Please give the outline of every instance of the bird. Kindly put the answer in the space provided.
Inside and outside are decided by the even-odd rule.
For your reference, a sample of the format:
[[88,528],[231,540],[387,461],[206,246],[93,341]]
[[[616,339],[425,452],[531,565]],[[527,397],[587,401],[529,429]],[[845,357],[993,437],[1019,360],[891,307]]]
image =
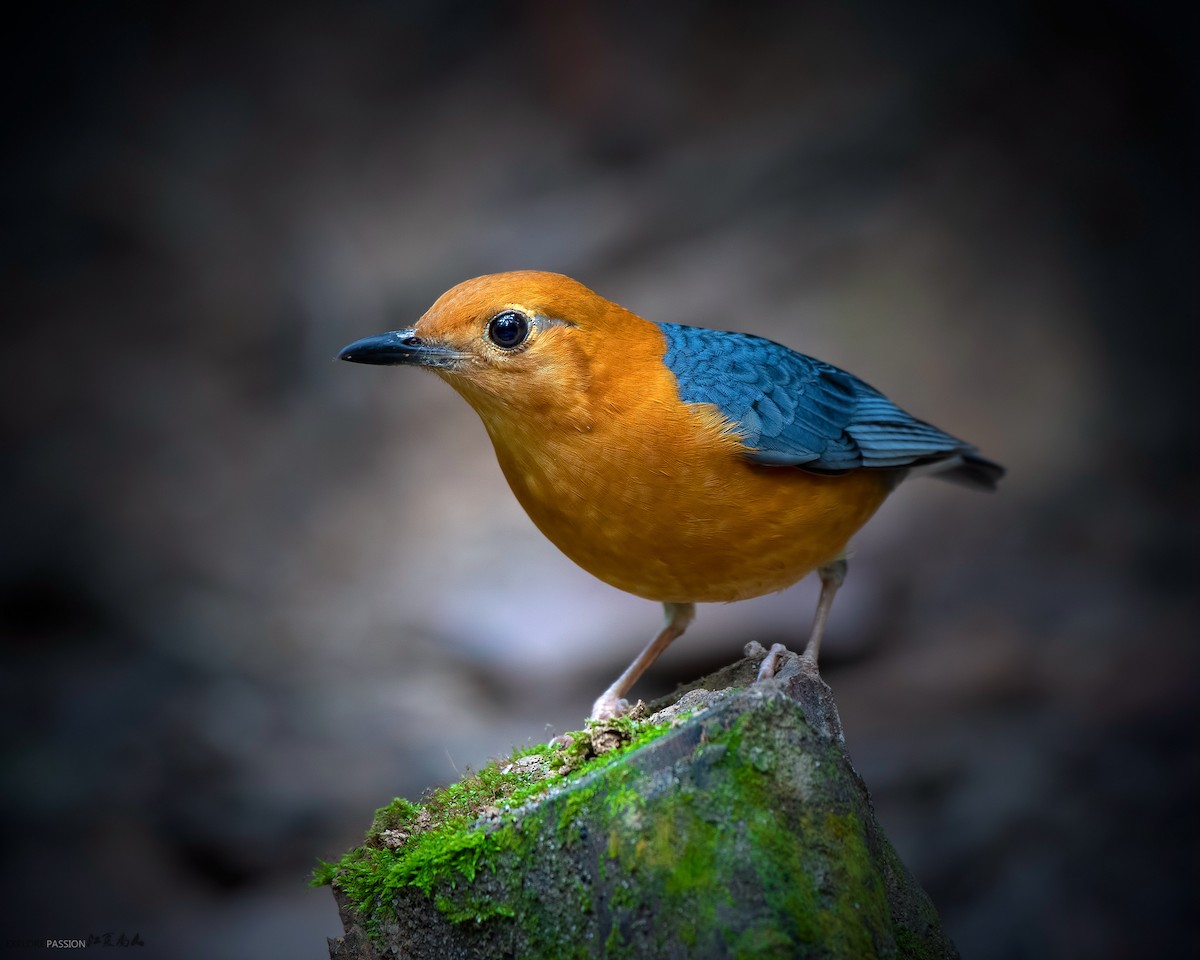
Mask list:
[[[592,705],[591,720],[609,720],[629,710],[626,696],[642,673],[694,620],[696,603],[740,601],[785,589],[816,570],[821,590],[802,658],[814,668],[835,594],[846,576],[848,542],[905,477],[927,474],[992,491],[1006,471],[968,444],[902,410],[879,391],[842,369],[756,335],[645,319],[562,274],[523,269],[468,279],[443,293],[413,326],[358,340],[341,349],[337,358],[362,364],[420,366],[449,383],[480,416],[510,489],[539,530],[578,566],[619,590],[663,604],[665,626]],[[785,648],[776,644],[759,669],[759,680],[771,677]]]

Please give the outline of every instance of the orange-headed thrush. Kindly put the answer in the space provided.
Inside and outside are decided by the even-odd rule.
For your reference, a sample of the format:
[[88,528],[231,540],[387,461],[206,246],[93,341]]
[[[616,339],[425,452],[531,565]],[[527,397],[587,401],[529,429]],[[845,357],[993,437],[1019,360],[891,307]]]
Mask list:
[[[847,542],[905,476],[928,472],[990,490],[1005,472],[973,447],[905,412],[871,386],[842,370],[758,336],[645,320],[565,276],[524,270],[470,279],[445,292],[413,327],[357,341],[341,350],[340,358],[361,363],[414,365],[430,369],[457,390],[481,417],[510,488],[539,529],[566,555],[605,583],[664,605],[667,625],[593,706],[593,718],[609,717],[626,709],[623,698],[643,671],[692,622],[697,602],[736,601],[784,589],[816,569],[822,588],[805,655],[813,664],[834,596],[845,575]],[[773,649],[759,676],[771,674],[779,651]]]

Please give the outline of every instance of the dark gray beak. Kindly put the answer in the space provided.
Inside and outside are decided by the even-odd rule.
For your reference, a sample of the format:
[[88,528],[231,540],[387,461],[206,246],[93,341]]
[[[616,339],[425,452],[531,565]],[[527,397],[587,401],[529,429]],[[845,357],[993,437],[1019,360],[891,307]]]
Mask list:
[[415,365],[429,367],[452,367],[464,356],[448,347],[420,340],[413,329],[390,332],[358,340],[344,347],[338,354],[338,359],[361,363],[383,365]]

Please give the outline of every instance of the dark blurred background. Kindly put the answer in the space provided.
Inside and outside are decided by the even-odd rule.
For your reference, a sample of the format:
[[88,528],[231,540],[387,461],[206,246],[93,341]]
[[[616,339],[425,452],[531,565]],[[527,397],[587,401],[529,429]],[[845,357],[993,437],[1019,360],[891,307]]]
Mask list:
[[[968,958],[1182,956],[1196,946],[1196,457],[1195,38],[1187,21],[1136,3],[895,4],[369,3],[35,7],[5,26],[3,491],[0,501],[5,941],[138,934],[149,957],[320,958],[339,927],[330,892],[305,888],[311,865],[355,845],[376,806],[451,780],[494,755],[578,725],[592,700],[658,627],[659,609],[588,578],[542,540],[508,493],[474,413],[433,376],[331,362],[346,341],[410,323],[450,284],[512,267],[560,270],[650,318],[758,332],[848,368],[1011,468],[995,497],[925,480],[902,488],[862,534],[822,652],[855,759],[890,835]],[[646,698],[734,659],[747,639],[803,641],[817,591],[807,582],[780,596],[710,607],[637,689]]]

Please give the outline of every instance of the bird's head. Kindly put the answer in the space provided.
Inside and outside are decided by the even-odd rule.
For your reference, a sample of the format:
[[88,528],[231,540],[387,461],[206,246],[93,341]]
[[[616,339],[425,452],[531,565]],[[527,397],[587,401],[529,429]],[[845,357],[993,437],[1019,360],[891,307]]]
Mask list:
[[461,283],[444,293],[413,327],[359,340],[342,349],[338,358],[359,363],[420,366],[431,370],[455,387],[488,423],[513,417],[579,415],[575,405],[584,403],[594,374],[610,366],[603,345],[613,337],[635,337],[640,320],[567,276],[537,271],[521,271],[483,276]]

